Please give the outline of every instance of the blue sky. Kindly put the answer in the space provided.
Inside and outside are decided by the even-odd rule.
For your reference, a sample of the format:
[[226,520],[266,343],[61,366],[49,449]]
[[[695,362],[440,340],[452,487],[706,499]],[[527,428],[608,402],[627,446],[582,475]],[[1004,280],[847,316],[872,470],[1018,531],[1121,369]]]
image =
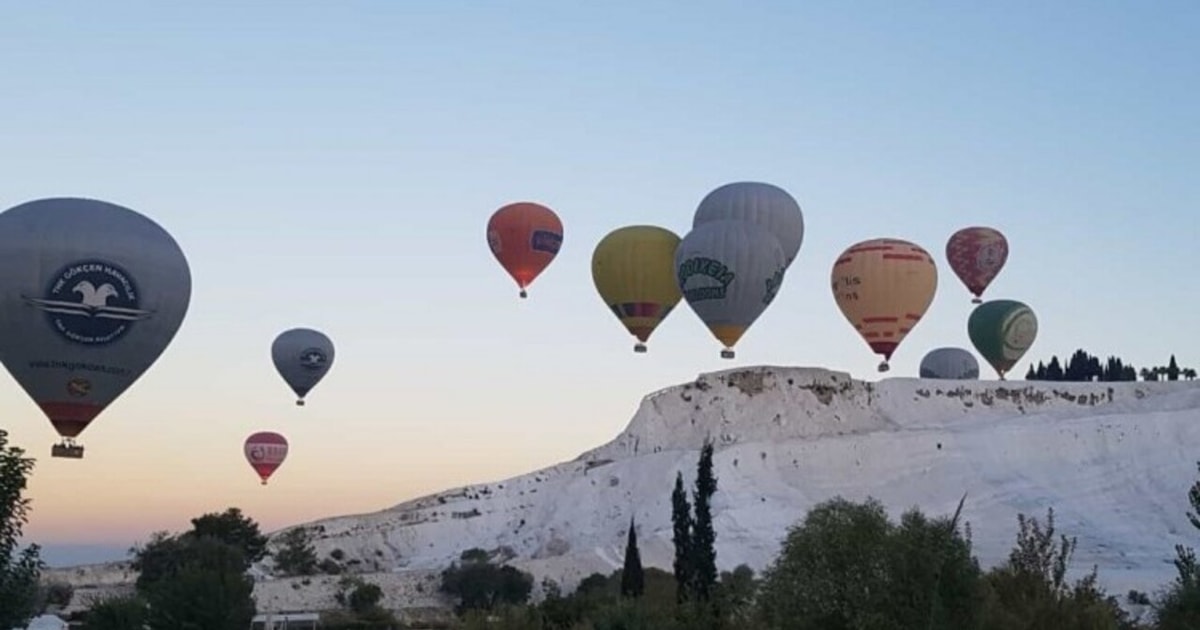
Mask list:
[[[1200,136],[1200,5],[1193,2],[907,3],[875,2],[365,2],[4,3],[0,11],[0,208],[47,196],[92,196],[128,206],[153,217],[177,238],[189,259],[195,284],[190,310],[177,338],[157,364],[82,435],[88,456],[80,462],[44,457],[56,435],[12,379],[0,387],[10,438],[38,457],[28,538],[49,544],[127,545],[156,529],[183,529],[191,516],[237,504],[269,529],[338,513],[371,511],[450,486],[518,474],[574,456],[616,435],[644,394],[712,370],[762,364],[825,366],[877,380],[876,359],[838,311],[828,287],[829,268],[842,248],[879,235],[915,240],[937,256],[940,278],[935,304],[894,356],[892,376],[913,376],[926,349],[968,343],[969,295],[945,265],[944,240],[959,227],[983,223],[1005,231],[1013,253],[986,296],[1021,299],[1037,311],[1042,330],[1027,359],[1068,354],[1078,347],[1152,366],[1177,353],[1182,364],[1200,364],[1191,328],[1200,303],[1193,253],[1198,239]],[[642,355],[596,295],[590,277],[591,249],[610,229],[650,222],[686,235],[695,206],[711,188],[738,180],[768,181],[791,191],[805,211],[806,240],[778,298],[739,344],[735,362],[718,358],[719,345],[684,304],[670,316]],[[523,302],[488,250],[483,227],[495,208],[520,199],[554,207],[565,223],[563,250]],[[269,362],[272,337],[293,325],[319,327],[338,344],[334,368],[300,411]],[[292,455],[264,489],[240,455],[242,439],[256,430],[280,430],[292,440]]]

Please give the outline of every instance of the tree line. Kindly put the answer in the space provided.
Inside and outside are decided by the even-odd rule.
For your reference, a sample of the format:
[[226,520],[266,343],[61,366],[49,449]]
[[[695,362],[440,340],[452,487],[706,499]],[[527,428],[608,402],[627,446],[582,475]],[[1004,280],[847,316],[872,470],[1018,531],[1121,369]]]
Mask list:
[[1161,381],[1193,380],[1197,378],[1197,371],[1189,367],[1180,367],[1173,353],[1166,365],[1138,368],[1115,356],[1110,356],[1102,362],[1099,358],[1081,349],[1077,349],[1065,363],[1061,363],[1057,355],[1053,355],[1048,362],[1039,361],[1036,365],[1031,364],[1025,376],[1025,380],[1083,382],[1090,381],[1106,382],[1137,381],[1140,376],[1143,381]]

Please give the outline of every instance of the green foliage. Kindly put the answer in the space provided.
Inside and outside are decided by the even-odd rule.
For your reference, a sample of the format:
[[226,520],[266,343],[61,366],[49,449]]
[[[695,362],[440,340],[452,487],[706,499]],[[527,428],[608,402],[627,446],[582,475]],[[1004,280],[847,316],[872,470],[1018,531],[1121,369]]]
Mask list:
[[126,595],[108,598],[92,604],[86,615],[84,626],[84,630],[137,630],[143,627],[148,619],[148,610],[144,601],[138,595]]
[[789,530],[779,558],[765,571],[758,600],[760,616],[769,628],[805,629],[874,628],[974,628],[980,592],[981,569],[970,555],[970,544],[950,519],[929,519],[915,509],[905,512],[898,526],[890,522],[882,505],[872,498],[859,505],[839,497],[814,506],[801,524]]
[[693,546],[692,535],[693,517],[681,473],[677,472],[674,490],[672,496],[672,510],[673,538],[675,555],[673,567],[677,588],[676,600],[681,602],[687,599],[692,581],[693,572],[692,559],[693,555],[692,550]]
[[170,572],[159,574],[158,579],[138,588],[149,606],[148,625],[151,630],[172,630],[189,627],[210,630],[243,630],[248,627],[256,611],[253,595],[253,582],[245,573],[245,558],[240,548],[212,536],[169,538],[172,556],[167,564]]
[[702,447],[697,467],[697,474],[693,497],[695,513],[692,540],[692,594],[697,601],[707,602],[711,600],[718,578],[715,545],[716,536],[712,521],[711,500],[717,489],[717,480],[713,472],[713,445],[711,441],[706,440]]
[[1045,528],[1036,519],[1022,514],[1018,515],[1019,531],[1016,545],[1006,563],[990,571],[986,576],[987,598],[983,608],[986,620],[984,628],[999,630],[1018,628],[1066,630],[1120,630],[1128,620],[1114,598],[1108,597],[1098,585],[1096,569],[1072,584],[1065,578],[1077,540],[1062,535],[1056,545],[1053,509],[1049,509]]
[[8,445],[8,433],[0,429],[0,628],[6,629],[25,625],[38,611],[40,595],[39,580],[44,564],[40,558],[40,547],[34,543],[18,551],[24,525],[28,523],[31,501],[23,495],[34,466],[34,459],[24,457],[24,449]]
[[527,601],[532,590],[533,580],[531,575],[508,565],[495,565],[489,560],[486,552],[478,548],[465,551],[460,555],[461,564],[454,563],[442,573],[440,591],[459,600],[455,610],[460,614],[469,610],[491,611],[501,604],[521,604]]
[[621,592],[622,596],[635,598],[639,597],[644,593],[645,577],[637,542],[635,521],[631,518],[628,534],[622,573]]
[[[1176,557],[1174,561],[1177,572],[1177,576],[1173,583],[1162,593],[1155,606],[1159,630],[1189,630],[1200,627],[1200,566],[1197,562],[1194,551],[1191,547],[1175,545]],[[1186,516],[1195,529],[1200,530],[1200,481],[1196,481],[1188,490],[1187,497],[1191,510],[1186,512]],[[1200,472],[1200,462],[1196,464]]]
[[192,519],[192,534],[198,537],[210,536],[234,546],[242,552],[246,568],[266,556],[268,539],[260,531],[259,525],[253,520],[243,515],[239,508],[231,507],[222,513],[209,513]]
[[296,527],[287,531],[280,536],[280,549],[273,554],[276,570],[284,576],[315,575],[319,568],[315,549],[312,544],[312,531],[304,527]]

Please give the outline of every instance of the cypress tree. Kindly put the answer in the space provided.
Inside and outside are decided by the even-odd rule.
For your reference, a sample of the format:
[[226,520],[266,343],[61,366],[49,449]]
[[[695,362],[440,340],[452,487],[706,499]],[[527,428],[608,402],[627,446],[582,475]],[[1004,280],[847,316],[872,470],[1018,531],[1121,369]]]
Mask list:
[[691,560],[692,552],[692,520],[690,508],[681,473],[678,472],[672,497],[672,518],[674,533],[675,558],[673,567],[676,584],[677,601],[682,602],[688,599],[693,575]]
[[692,563],[696,597],[701,601],[709,602],[715,589],[718,577],[716,566],[715,537],[711,512],[711,499],[717,488],[717,482],[712,469],[713,445],[707,439],[702,448],[697,468],[694,497],[695,513]]
[[631,517],[627,541],[621,585],[621,593],[623,597],[641,597],[644,592],[644,570],[640,558],[640,554],[637,544],[635,520]]
[[1169,364],[1166,369],[1167,381],[1178,381],[1180,374],[1180,369],[1177,364],[1175,355],[1172,354],[1170,358]]

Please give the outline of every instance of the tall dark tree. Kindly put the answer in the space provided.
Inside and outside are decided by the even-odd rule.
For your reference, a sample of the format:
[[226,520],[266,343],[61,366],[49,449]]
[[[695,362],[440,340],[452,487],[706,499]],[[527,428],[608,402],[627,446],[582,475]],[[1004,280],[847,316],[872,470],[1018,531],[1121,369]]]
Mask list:
[[1032,363],[1031,363],[1027,372],[1025,376],[1025,380],[1037,380],[1037,374],[1034,367]]
[[1166,370],[1167,381],[1175,381],[1179,380],[1180,373],[1180,369],[1176,361],[1176,356],[1172,354]]
[[40,546],[32,544],[17,553],[23,527],[28,521],[31,500],[23,496],[34,465],[34,459],[24,457],[24,449],[8,446],[7,432],[0,428],[0,628],[24,627],[30,618],[37,612],[40,572],[45,567],[40,558]]
[[193,535],[200,537],[210,536],[239,548],[242,552],[247,566],[264,558],[267,550],[267,537],[261,534],[258,523],[243,514],[239,508],[231,507],[222,513],[209,513],[192,519]]
[[1050,362],[1047,366],[1046,375],[1046,380],[1051,381],[1062,381],[1064,377],[1064,372],[1057,356],[1053,355]]
[[694,568],[693,578],[695,594],[698,600],[706,602],[710,601],[717,584],[718,574],[716,567],[715,532],[712,521],[711,500],[717,488],[717,480],[713,472],[713,443],[707,439],[701,450],[701,454],[698,462],[693,501],[695,510],[692,563]]
[[675,486],[672,496],[672,508],[673,538],[675,553],[673,568],[676,583],[677,601],[682,602],[689,599],[690,592],[693,579],[692,549],[693,545],[692,536],[692,521],[691,510],[681,473],[677,472]]
[[285,576],[313,575],[317,573],[319,562],[314,548],[311,543],[312,537],[311,529],[304,527],[294,527],[279,536],[280,547],[273,554],[275,568],[278,573]]
[[636,598],[640,597],[644,594],[645,584],[645,576],[637,543],[635,520],[631,518],[628,535],[621,581],[621,596]]
[[139,588],[148,606],[147,625],[152,630],[163,630],[185,628],[203,628],[207,630],[241,630],[249,626],[257,610],[253,596],[254,582],[245,572],[245,559],[241,549],[214,536],[193,537],[182,536],[176,539],[170,569],[157,580]]

